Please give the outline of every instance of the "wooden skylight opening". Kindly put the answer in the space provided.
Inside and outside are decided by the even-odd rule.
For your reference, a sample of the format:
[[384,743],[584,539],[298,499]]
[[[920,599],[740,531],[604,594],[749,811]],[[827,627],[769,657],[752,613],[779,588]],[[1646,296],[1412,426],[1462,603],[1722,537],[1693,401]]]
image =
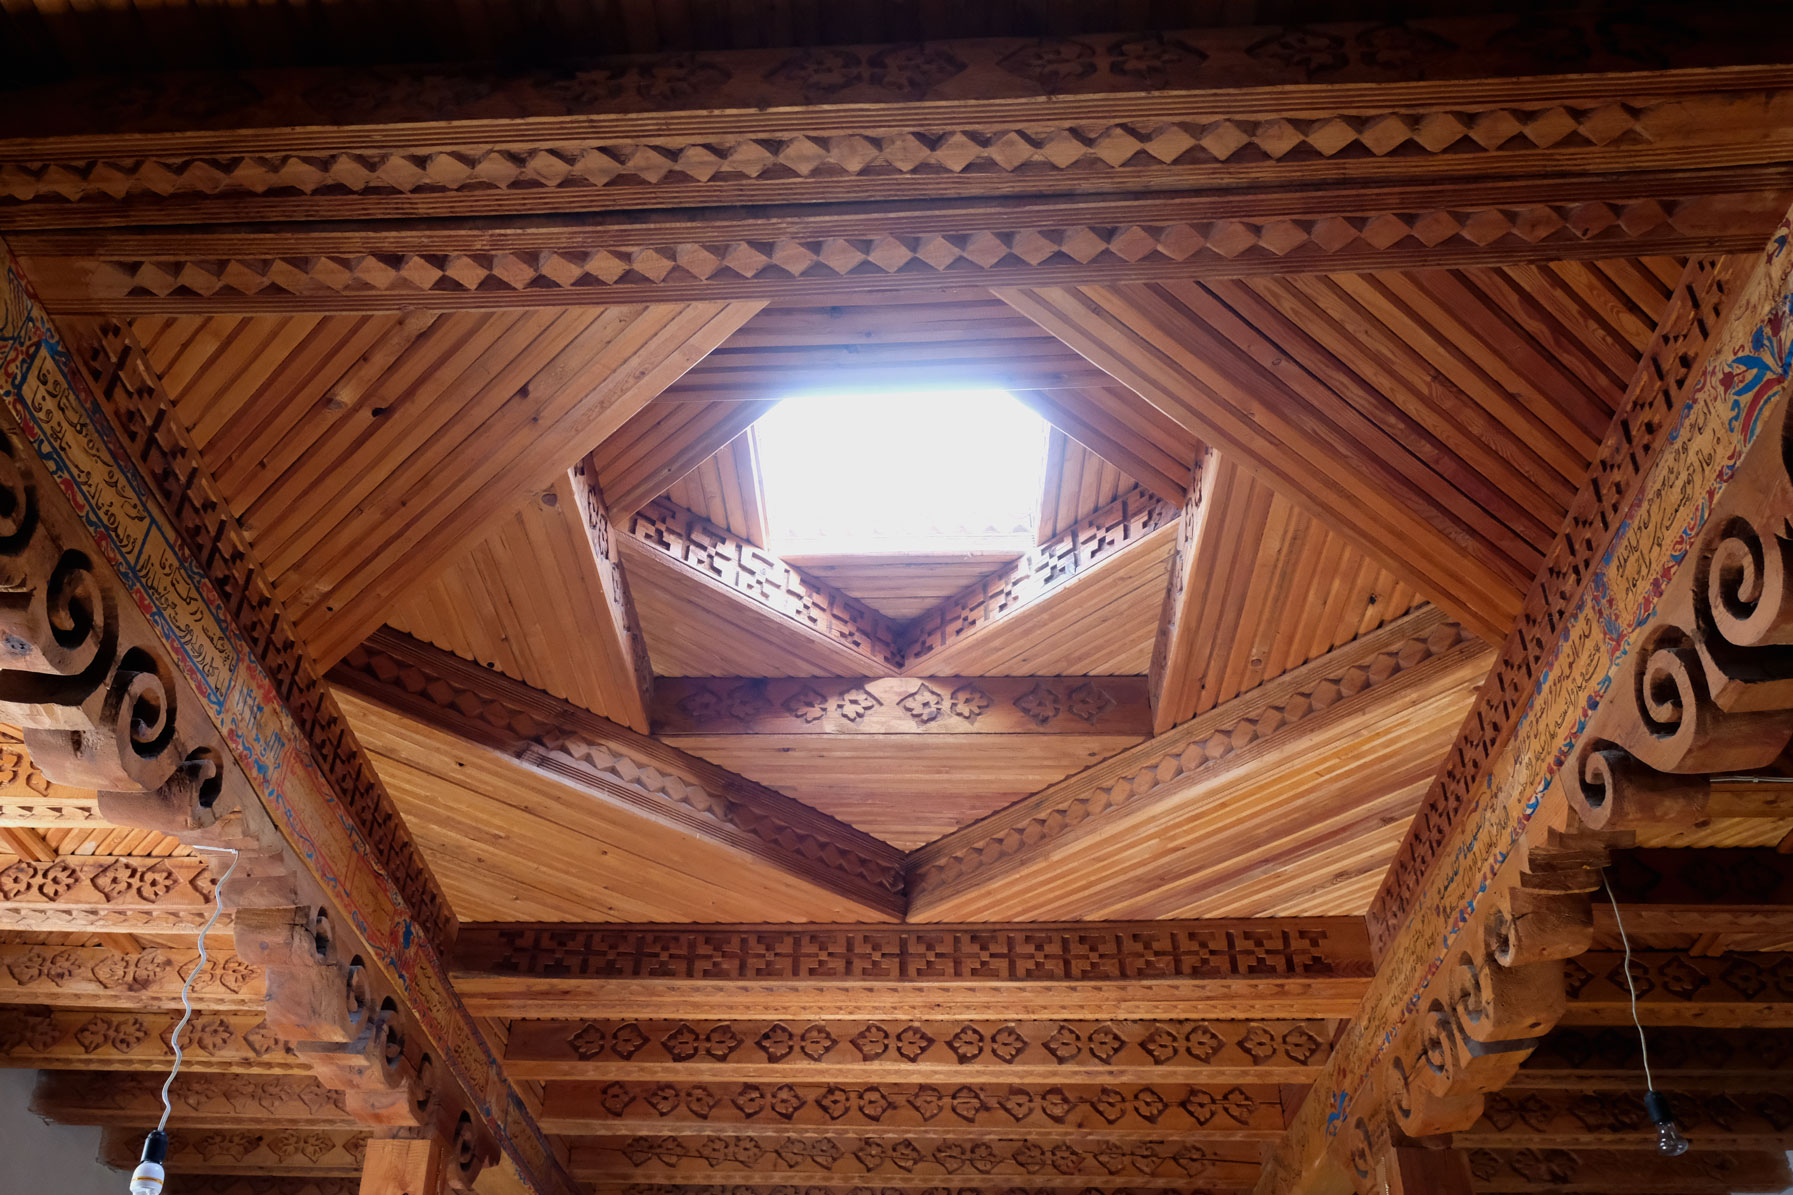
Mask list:
[[787,397],[754,425],[766,506],[767,548],[785,557],[944,556],[1015,557],[1035,544],[1050,428],[1041,417],[1003,390],[932,390]]

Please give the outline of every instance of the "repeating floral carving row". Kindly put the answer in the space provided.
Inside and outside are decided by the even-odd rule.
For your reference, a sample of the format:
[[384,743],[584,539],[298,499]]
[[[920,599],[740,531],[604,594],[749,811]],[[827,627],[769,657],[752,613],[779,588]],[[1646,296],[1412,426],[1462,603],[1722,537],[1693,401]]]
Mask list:
[[[310,1076],[240,1075],[224,1073],[191,1073],[178,1076],[169,1094],[183,1125],[208,1124],[221,1118],[236,1121],[267,1119],[306,1124],[352,1125],[343,1092],[326,1087]],[[40,1077],[33,1103],[38,1113],[66,1123],[155,1123],[160,1117],[164,1077],[156,1073],[47,1071]]]
[[[1692,1005],[1729,1004],[1793,1004],[1793,954],[1728,954],[1709,956],[1667,951],[1633,951],[1629,972],[1640,1004]],[[1566,961],[1564,981],[1571,1006],[1577,1003],[1623,1003],[1630,999],[1623,954],[1599,951]]]
[[[1597,1189],[1602,1182],[1616,1184],[1637,1173],[1640,1155],[1636,1151],[1584,1149],[1526,1149],[1503,1150],[1480,1147],[1469,1150],[1469,1167],[1475,1180],[1492,1191],[1550,1189],[1587,1184]],[[1695,1150],[1670,1162],[1652,1158],[1650,1166],[1669,1166],[1692,1185],[1727,1184],[1710,1186],[1712,1190],[1745,1190],[1784,1181],[1786,1172],[1784,1158],[1777,1168],[1720,1151]]]
[[612,1081],[594,1089],[591,1104],[582,1105],[578,1118],[625,1120],[654,1120],[670,1124],[703,1125],[786,1123],[851,1127],[893,1127],[934,1124],[995,1129],[1088,1127],[1092,1125],[1117,1130],[1238,1132],[1245,1129],[1281,1131],[1282,1109],[1279,1088],[1240,1086],[1127,1086],[1056,1085],[1047,1087],[957,1085],[697,1083],[685,1084]]
[[1690,382],[1698,376],[1721,318],[1753,260],[1704,257],[1692,260],[1683,274],[1587,477],[1571,506],[1567,522],[1528,594],[1518,623],[1505,642],[1490,679],[1426,797],[1367,917],[1378,950],[1387,946],[1408,916],[1429,868],[1536,689],[1545,660],[1611,544],[1622,515],[1660,451]]
[[732,1022],[570,1021],[519,1023],[509,1056],[594,1062],[677,1063],[703,1067],[732,1063],[821,1067],[843,1063],[888,1065],[893,1068],[946,1062],[959,1066],[996,1069],[1037,1066],[1096,1071],[1111,1067],[1195,1068],[1318,1067],[1329,1057],[1329,1037],[1322,1021],[1168,1022]]
[[[54,1068],[81,1066],[103,1069],[134,1059],[163,1067],[172,1056],[169,1041],[180,1014],[93,1012],[0,1007],[0,1054]],[[182,1037],[182,1045],[195,1069],[209,1069],[218,1064],[244,1063],[249,1070],[303,1071],[304,1065],[259,1017],[250,1014],[197,1014]]]
[[636,542],[663,554],[803,626],[861,654],[890,672],[901,672],[904,659],[896,625],[872,608],[806,575],[744,539],[661,496],[630,517],[629,534]]
[[771,980],[866,982],[1035,982],[1361,976],[1370,972],[1362,937],[1338,922],[1206,922],[1139,923],[1104,927],[1047,925],[1014,927],[860,926],[657,929],[650,927],[468,927],[458,957],[459,967],[503,974],[672,981]]
[[[218,1170],[274,1168],[358,1174],[367,1153],[368,1133],[352,1130],[305,1128],[192,1130],[175,1127],[168,1131],[168,1169],[178,1174],[182,1165]],[[100,1156],[109,1162],[134,1161],[142,1145],[136,1134],[128,1130],[107,1130]]]
[[[1634,1091],[1513,1090],[1488,1095],[1482,1119],[1465,1134],[1474,1139],[1538,1136],[1567,1137],[1613,1137],[1618,1148],[1654,1131],[1648,1115]],[[1679,1125],[1691,1134],[1702,1134],[1709,1144],[1716,1138],[1759,1138],[1763,1147],[1774,1147],[1793,1126],[1793,1093],[1736,1088],[1726,1092],[1665,1090]]]
[[1661,905],[1726,905],[1781,906],[1793,904],[1793,869],[1787,868],[1785,856],[1770,848],[1712,848],[1696,850],[1646,849],[1616,852],[1609,880],[1620,903],[1635,901]]
[[0,858],[0,900],[12,905],[52,904],[68,907],[128,908],[136,906],[205,908],[210,902],[215,884],[208,864],[200,858],[157,858],[66,856],[46,861]]
[[646,132],[569,144],[563,140],[504,140],[486,145],[403,149],[370,146],[352,151],[38,158],[0,162],[0,212],[35,202],[62,206],[90,200],[370,198],[476,196],[487,208],[558,205],[636,206],[651,186],[656,204],[717,202],[714,191],[753,194],[752,184],[803,183],[822,193],[831,182],[961,181],[966,190],[1009,177],[1047,187],[1103,182],[1119,187],[1152,185],[1158,176],[1200,168],[1211,185],[1237,167],[1324,165],[1328,163],[1434,163],[1455,170],[1496,168],[1496,160],[1551,149],[1591,156],[1638,147],[1657,149],[1712,140],[1717,115],[1758,108],[1770,114],[1785,97],[1779,92],[1753,92],[1710,100],[1593,99],[1576,104],[1541,102],[1342,111],[1333,115],[1269,109],[1222,116],[1200,102],[1123,121],[1063,123],[1044,121],[827,133],[812,128],[669,137]]
[[[1727,1029],[1671,1027],[1652,1027],[1648,1036],[1652,1071],[1661,1073],[1682,1072],[1739,1076],[1767,1074],[1793,1071],[1793,1033],[1775,1029]],[[1545,1038],[1521,1069],[1520,1087],[1529,1079],[1550,1078],[1569,1072],[1641,1073],[1637,1034],[1628,1028],[1559,1028]]]
[[535,758],[569,764],[575,777],[596,777],[627,790],[672,803],[718,825],[739,831],[871,894],[879,904],[889,904],[905,886],[898,852],[757,785],[694,761],[682,768],[671,749],[644,755],[641,740],[626,730],[567,707],[565,725],[554,724],[533,692],[384,629],[350,652],[331,676],[372,696],[452,714],[518,740],[517,748],[539,753]]
[[1253,744],[1293,728],[1344,700],[1372,690],[1475,639],[1469,631],[1431,611],[1391,625],[1409,636],[1388,643],[1386,636],[1372,641],[1373,651],[1351,644],[1292,677],[1300,683],[1269,701],[1249,694],[1126,754],[1124,767],[1103,775],[1100,785],[1071,782],[1063,785],[1064,799],[1054,802],[1051,790],[1024,808],[1022,817],[1003,825],[999,815],[977,833],[944,839],[939,850],[921,851],[911,869],[912,891],[919,892],[961,883],[994,865],[1062,837],[1092,819],[1132,804],[1149,801],[1168,786],[1186,784]]
[[[605,1195],[896,1195],[899,1190],[905,1195],[965,1195],[970,1188],[963,1186],[842,1186],[832,1183],[826,1185],[766,1184],[741,1185],[680,1183],[676,1186],[645,1183],[630,1183],[614,1186],[598,1185],[597,1190]],[[1101,1188],[1085,1187],[1078,1191],[1079,1195],[1136,1195],[1215,1195],[1211,1188],[1181,1188],[1160,1184],[1145,1189],[1104,1184]],[[1032,1187],[1016,1184],[1002,1186],[1003,1195],[1064,1195],[1064,1186]]]
[[229,508],[131,330],[122,320],[66,321],[71,351],[142,473],[203,569],[219,600],[262,665],[278,697],[297,720],[318,765],[405,898],[409,914],[438,942],[452,940],[454,916],[391,800],[301,644]]
[[209,244],[134,256],[116,247],[86,252],[17,238],[17,246],[51,303],[63,310],[142,312],[204,309],[221,302],[254,308],[327,307],[344,303],[540,305],[610,294],[654,300],[764,296],[772,290],[853,283],[928,286],[946,283],[1024,285],[1067,275],[1082,281],[1384,268],[1388,266],[1687,251],[1691,246],[1742,248],[1770,230],[1785,192],[1767,184],[1759,191],[1722,196],[1663,194],[1570,202],[1520,201],[1496,205],[1465,197],[1445,207],[1390,206],[1384,196],[1313,198],[1316,214],[1263,218],[1166,215],[1168,200],[1104,202],[1101,209],[1028,209],[1034,222],[1026,228],[955,227],[945,216],[910,219],[942,226],[926,231],[889,231],[890,218],[867,217],[865,228],[803,231],[788,219],[733,237],[698,224],[596,234],[582,227],[532,231],[512,248],[484,233],[479,244],[446,232],[429,249],[381,248],[378,230],[358,236],[358,246],[304,245],[281,233],[267,233],[260,248],[222,257]]
[[894,731],[957,733],[1076,732],[1145,733],[1146,696],[1136,677],[1023,678],[959,677],[849,678],[814,677],[791,679],[678,677],[657,680],[652,720],[657,734],[776,733],[890,733]]
[[83,988],[101,994],[137,994],[176,997],[191,978],[190,993],[201,1008],[214,996],[240,997],[243,1002],[261,999],[265,986],[261,970],[234,953],[212,949],[207,966],[194,976],[199,961],[196,951],[149,947],[130,954],[107,947],[63,947],[31,944],[0,946],[0,998],[13,1002],[15,997],[34,996],[46,1002],[57,1002]]
[[[1777,31],[1718,12],[1688,10],[1672,23],[1578,13],[1222,29],[1207,28],[1060,37],[1021,37],[594,58],[570,67],[501,73],[476,67],[378,68],[297,73],[219,72],[77,83],[48,91],[19,118],[41,136],[149,131],[589,116],[604,113],[748,109],[1049,97],[1073,106],[1078,96],[1149,95],[1171,91],[1510,77],[1538,74],[1543,63],[1562,75],[1785,61]],[[1545,120],[1528,140],[1547,145],[1576,132]],[[391,48],[366,55],[371,62],[403,61]],[[1607,126],[1599,123],[1582,134],[1597,143]],[[1586,101],[1594,111],[1609,100]]]
[[763,1138],[750,1135],[664,1135],[637,1135],[614,1142],[600,1137],[594,1144],[608,1160],[614,1154],[632,1170],[695,1169],[815,1172],[853,1174],[923,1174],[970,1175],[1248,1178],[1256,1168],[1255,1158],[1246,1161],[1239,1146],[1228,1154],[1190,1142],[1092,1141],[987,1139],[967,1141],[954,1138],[793,1135]]
[[360,1195],[360,1178],[334,1177],[313,1178],[192,1174],[181,1176],[181,1195]]

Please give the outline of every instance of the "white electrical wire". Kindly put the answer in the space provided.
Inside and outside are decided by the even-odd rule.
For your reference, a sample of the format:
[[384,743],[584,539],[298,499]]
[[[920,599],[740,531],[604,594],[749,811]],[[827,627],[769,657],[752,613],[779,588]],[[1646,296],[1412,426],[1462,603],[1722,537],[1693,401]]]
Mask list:
[[1631,1015],[1639,1037],[1642,1066],[1646,1081],[1646,1088],[1651,1091],[1655,1090],[1649,1067],[1646,1037],[1637,1008],[1638,995],[1631,971],[1631,950],[1623,925],[1616,897],[1603,870],[1602,883],[1613,909],[1615,921],[1624,951],[1624,971],[1630,995]]
[[190,1000],[191,987],[207,964],[206,937],[222,913],[222,889],[240,860],[240,852],[233,848],[202,846],[193,846],[192,850],[231,854],[232,858],[230,865],[215,887],[213,912],[198,936],[198,962],[184,982],[181,992],[184,1015],[173,1032],[171,1042],[174,1054],[173,1066],[161,1092],[163,1111],[156,1130],[164,1131],[171,1112],[170,1089],[181,1068],[182,1060],[181,1035],[191,1019],[193,1010]]

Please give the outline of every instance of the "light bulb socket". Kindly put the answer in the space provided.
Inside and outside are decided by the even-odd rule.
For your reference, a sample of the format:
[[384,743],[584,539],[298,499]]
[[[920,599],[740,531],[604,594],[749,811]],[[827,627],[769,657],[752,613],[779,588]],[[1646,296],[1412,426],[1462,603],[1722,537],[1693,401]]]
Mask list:
[[1655,1090],[1648,1090],[1644,1097],[1645,1108],[1652,1123],[1657,1126],[1673,1126],[1674,1116],[1667,1099],[1662,1093]]
[[146,1137],[141,1156],[140,1161],[159,1165],[165,1162],[168,1146],[168,1139],[164,1130],[157,1129],[151,1131]]

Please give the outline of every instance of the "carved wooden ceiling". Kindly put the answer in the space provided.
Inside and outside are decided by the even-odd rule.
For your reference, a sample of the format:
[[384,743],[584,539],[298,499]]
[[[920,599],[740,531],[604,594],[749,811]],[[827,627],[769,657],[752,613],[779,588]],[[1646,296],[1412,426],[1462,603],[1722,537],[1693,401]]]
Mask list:
[[[170,1190],[239,1195],[346,1195],[434,1125],[367,1081],[455,1057],[457,1082],[547,1135],[479,1176],[482,1195],[866,1195],[870,1192],[1335,1195],[1314,1169],[1339,1068],[1407,1050],[1426,950],[1458,933],[1540,953],[1485,1000],[1534,1018],[1475,1040],[1400,1121],[1361,1116],[1396,1093],[1351,1086],[1365,1151],[1430,1137],[1455,1177],[1386,1187],[1390,1194],[1721,1192],[1785,1183],[1793,1126],[1792,759],[1739,749],[1697,772],[1698,816],[1594,825],[1593,772],[1539,786],[1524,821],[1497,822],[1495,770],[1554,778],[1585,735],[1520,749],[1514,719],[1579,676],[1549,664],[1611,568],[1626,498],[1659,458],[1675,411],[1793,196],[1793,46],[1728,14],[1476,16],[1486,5],[1347,26],[1333,3],[751,5],[733,0],[454,5],[21,3],[0,6],[0,56],[31,60],[0,127],[0,213],[14,308],[39,312],[111,427],[109,469],[50,462],[34,485],[98,538],[143,524],[90,505],[89,483],[166,513],[167,550],[72,549],[147,577],[117,609],[169,624],[188,580],[266,676],[207,709],[292,712],[222,739],[307,751],[322,824],[270,802],[244,891],[227,914],[177,1096]],[[0,783],[0,1065],[41,1068],[40,1112],[105,1130],[102,1155],[123,1164],[152,1115],[178,989],[213,882],[199,824],[69,779],[66,743],[1,670]],[[754,424],[786,396],[1004,388],[1049,425],[1035,542],[1009,551],[782,555]],[[412,1034],[375,1067],[347,1026],[302,1024],[292,908],[336,900],[353,955],[372,899],[430,969],[380,972]],[[1697,1150],[1648,1169],[1617,920],[1590,903],[1608,858],[1655,1059]],[[959,430],[912,419],[887,427],[923,486],[951,488],[929,451]],[[1713,701],[1770,725],[1785,682],[1741,671]],[[86,590],[9,615],[52,639],[86,609]],[[16,413],[46,400],[0,374],[0,486]],[[131,41],[166,50],[162,71],[113,78]],[[317,824],[355,829],[347,866],[304,836]],[[1777,574],[1754,559],[1712,565],[1717,584]],[[1433,900],[1451,866],[1485,901]],[[205,643],[164,673],[203,682]],[[1601,626],[1614,659],[1629,633],[1617,608]],[[863,493],[812,494],[850,514]]]

